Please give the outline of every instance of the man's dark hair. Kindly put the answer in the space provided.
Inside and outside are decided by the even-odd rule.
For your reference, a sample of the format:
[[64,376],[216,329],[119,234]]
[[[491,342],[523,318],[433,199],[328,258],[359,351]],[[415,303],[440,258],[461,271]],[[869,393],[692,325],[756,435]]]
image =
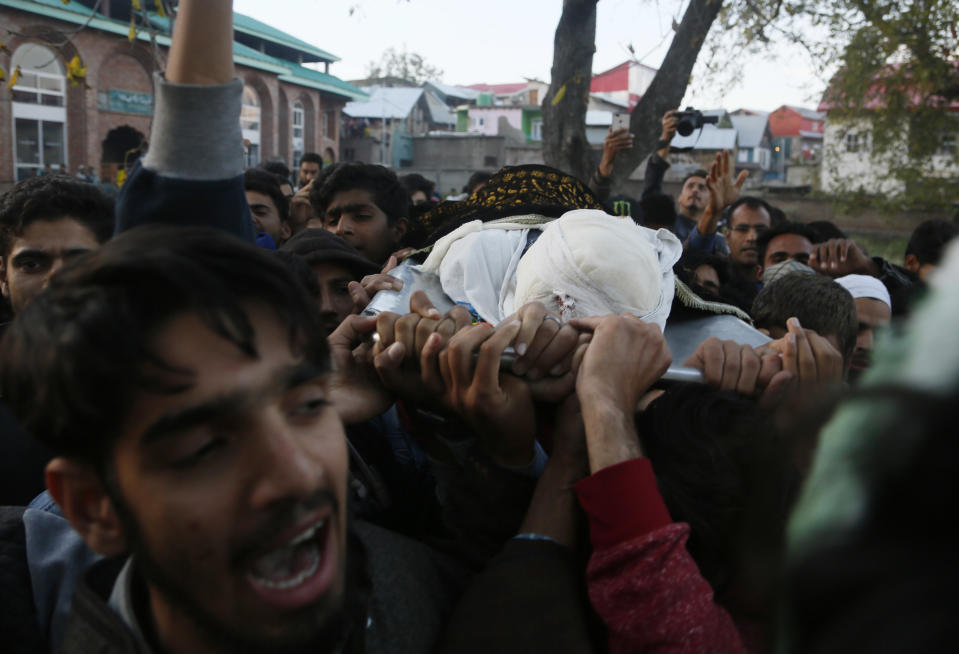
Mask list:
[[687,248],[674,266],[674,272],[685,284],[701,295],[703,291],[710,295],[715,294],[709,289],[704,289],[695,283],[695,270],[704,265],[711,267],[716,271],[720,285],[720,289],[728,283],[730,278],[729,260],[725,257],[694,248]]
[[682,180],[681,187],[684,187],[686,183],[690,178],[695,177],[707,178],[709,174],[706,170],[702,169],[698,169],[686,175]]
[[409,210],[409,197],[406,190],[393,172],[383,166],[356,162],[341,162],[332,167],[328,174],[321,179],[317,178],[310,191],[310,202],[316,215],[323,216],[333,197],[338,192],[359,189],[369,192],[373,197],[374,204],[385,213],[390,224],[401,218],[407,218]]
[[672,229],[675,223],[677,215],[675,203],[672,197],[662,193],[651,193],[641,198],[639,205],[642,225],[652,229],[661,228]]
[[30,178],[19,183],[0,198],[0,256],[7,257],[15,239],[23,234],[32,223],[39,220],[55,220],[68,217],[90,229],[98,242],[103,243],[112,235],[114,227],[114,203],[97,186],[66,175],[43,175]]
[[285,183],[288,183],[291,175],[290,170],[286,164],[286,163],[278,159],[273,159],[262,162],[258,167],[283,179]]
[[399,179],[401,183],[406,189],[410,196],[417,191],[422,191],[426,196],[428,200],[431,199],[435,184],[420,174],[412,173],[403,176]]
[[248,312],[252,304],[264,307],[288,329],[291,348],[322,369],[329,368],[329,353],[314,303],[289,269],[275,255],[222,232],[206,228],[177,228],[166,226],[144,226],[121,234],[101,248],[87,254],[53,277],[46,291],[34,298],[9,326],[0,345],[0,391],[23,427],[56,453],[88,463],[104,474],[122,425],[137,392],[169,393],[183,390],[183,382],[171,382],[170,374],[190,374],[165,362],[151,348],[151,338],[172,319],[183,314],[196,314],[206,326],[250,357],[257,357],[256,340]]
[[727,226],[732,227],[732,218],[733,214],[739,207],[744,206],[750,209],[757,210],[765,210],[770,219],[770,225],[772,228],[773,220],[773,207],[763,199],[753,196],[741,196],[724,210],[723,215],[726,221]]
[[771,228],[759,235],[757,239],[758,260],[761,266],[765,260],[766,253],[769,243],[776,237],[786,234],[794,234],[807,238],[813,244],[818,243],[816,234],[808,225],[801,223],[788,221]]
[[[778,556],[782,549],[786,519],[800,485],[800,475],[787,444],[792,435],[781,434],[754,401],[730,391],[720,391],[701,384],[675,384],[635,418],[644,454],[650,459],[662,498],[674,521],[687,523],[691,529],[687,548],[721,603],[726,601],[725,591],[744,590],[743,584],[767,584],[774,578]],[[765,575],[745,574],[745,568],[768,568]],[[750,589],[767,595],[772,589],[768,586]]]
[[942,220],[926,220],[916,227],[909,239],[905,252],[906,256],[912,254],[918,259],[920,264],[938,265],[946,246],[959,232],[959,226],[953,223]]
[[321,156],[317,153],[313,152],[307,152],[302,155],[298,164],[302,164],[304,162],[315,163],[319,165],[322,170],[323,164],[323,160]]
[[492,173],[481,171],[477,171],[472,174],[468,180],[464,191],[471,195],[475,192],[476,188],[487,183],[492,178]]
[[844,362],[848,361],[855,348],[858,331],[858,316],[854,300],[849,292],[829,277],[798,272],[784,275],[762,289],[753,302],[751,313],[756,327],[765,329],[785,328],[788,318],[796,317],[804,329],[812,329],[822,336],[836,335]]
[[280,180],[273,174],[261,169],[252,168],[245,171],[244,180],[245,190],[256,192],[266,195],[272,199],[276,207],[281,222],[285,223],[289,222],[290,212],[289,200],[283,193],[280,187]]

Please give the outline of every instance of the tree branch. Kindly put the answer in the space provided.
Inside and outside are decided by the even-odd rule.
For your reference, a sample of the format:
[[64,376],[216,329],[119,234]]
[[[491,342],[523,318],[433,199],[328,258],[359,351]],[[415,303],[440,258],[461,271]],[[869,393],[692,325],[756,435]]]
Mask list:
[[630,130],[635,136],[634,148],[621,154],[614,165],[613,176],[614,187],[627,178],[653,150],[660,131],[661,116],[668,110],[678,106],[686,92],[691,73],[707,35],[722,8],[723,0],[691,0],[659,70],[648,89],[631,113]]

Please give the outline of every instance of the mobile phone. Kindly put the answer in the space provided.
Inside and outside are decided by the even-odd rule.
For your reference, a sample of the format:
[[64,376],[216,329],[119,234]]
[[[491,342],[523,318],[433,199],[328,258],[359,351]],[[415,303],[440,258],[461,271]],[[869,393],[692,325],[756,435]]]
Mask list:
[[620,130],[629,128],[630,114],[619,112],[613,112],[612,131],[615,132]]

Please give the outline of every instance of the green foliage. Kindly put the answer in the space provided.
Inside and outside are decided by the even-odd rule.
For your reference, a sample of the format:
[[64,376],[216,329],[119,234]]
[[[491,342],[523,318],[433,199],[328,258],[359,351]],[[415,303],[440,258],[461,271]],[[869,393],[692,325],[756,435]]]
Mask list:
[[414,52],[398,51],[391,47],[384,51],[379,62],[369,62],[367,66],[367,74],[369,78],[378,78],[393,77],[405,80],[414,84],[419,85],[426,81],[439,81],[444,71],[427,63],[422,56]]
[[[946,107],[959,99],[959,0],[726,0],[708,43],[707,75],[732,82],[741,75],[740,54],[763,52],[770,43],[786,41],[801,45],[822,77],[831,81],[824,99],[829,106],[829,122],[869,134],[870,150],[861,154],[889,175],[900,192],[886,197],[862,198],[854,183],[838,189],[843,203],[854,205],[866,201],[885,204],[892,210],[910,207],[948,206],[955,200],[959,165],[959,149],[955,145],[959,125]],[[838,135],[844,138],[845,128]]]

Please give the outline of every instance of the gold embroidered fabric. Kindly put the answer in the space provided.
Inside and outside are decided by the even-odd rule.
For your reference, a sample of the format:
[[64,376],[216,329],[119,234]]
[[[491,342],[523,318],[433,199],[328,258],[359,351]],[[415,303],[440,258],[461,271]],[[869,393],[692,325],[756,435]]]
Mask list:
[[467,222],[478,219],[485,222],[513,215],[528,214],[538,214],[551,218],[556,218],[571,210],[580,209],[602,209],[602,205],[588,187],[578,179],[554,168],[541,165],[524,165],[503,168],[494,175],[481,190],[466,200],[457,202],[450,201],[444,202],[419,218],[423,229],[430,233],[429,243],[433,243],[439,238]]

